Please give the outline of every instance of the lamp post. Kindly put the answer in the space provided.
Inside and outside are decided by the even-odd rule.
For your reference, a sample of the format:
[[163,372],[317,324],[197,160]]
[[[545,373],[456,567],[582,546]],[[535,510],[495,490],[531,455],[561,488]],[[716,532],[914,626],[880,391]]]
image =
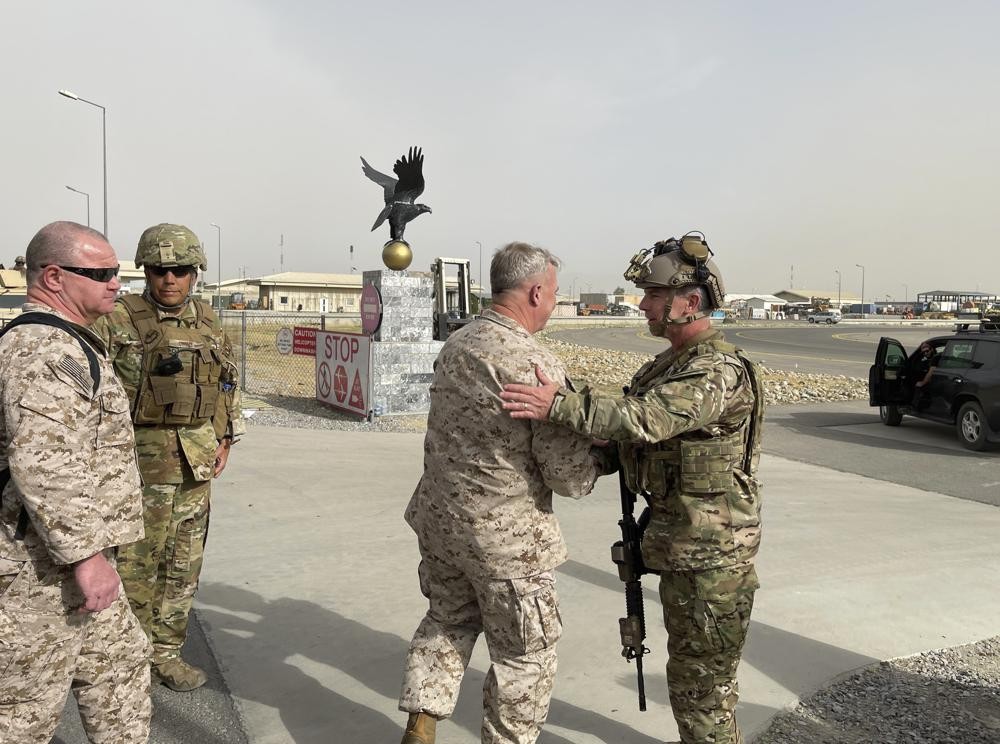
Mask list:
[[99,104],[81,97],[67,90],[59,90],[59,94],[65,97],[83,102],[101,109],[102,115],[102,152],[103,174],[103,233],[106,239],[110,241],[108,229],[107,164],[106,111],[105,107]]
[[860,264],[856,264],[856,267],[860,268],[862,272],[861,308],[862,312],[862,316],[863,320],[866,316],[865,309],[864,297],[865,291],[865,267]]
[[90,197],[89,193],[79,190],[68,185],[66,185],[66,188],[71,191],[86,196],[86,202],[87,226],[90,227]]
[[218,274],[217,292],[216,293],[218,310],[221,312],[222,308],[221,297],[221,271],[222,267],[221,258],[221,227],[214,222],[210,225],[217,230],[217,239],[218,243],[217,252],[217,260],[218,266],[217,270]]
[[838,302],[837,306],[838,312],[841,308],[841,273],[839,270],[835,270],[835,274],[837,275],[838,283]]
[[482,254],[482,245],[481,241],[475,241],[478,246],[479,250],[479,276],[480,298],[480,310],[481,312],[482,300],[483,289],[482,276],[482,263],[483,259]]

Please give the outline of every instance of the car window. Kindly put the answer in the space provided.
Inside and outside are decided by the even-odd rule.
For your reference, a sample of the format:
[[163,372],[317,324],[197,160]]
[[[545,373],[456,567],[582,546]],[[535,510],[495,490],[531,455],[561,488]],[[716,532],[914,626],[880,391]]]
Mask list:
[[961,339],[949,341],[940,356],[938,367],[946,369],[961,369],[973,367],[973,361],[976,345],[975,341]]
[[907,360],[907,356],[905,350],[898,342],[887,339],[887,346],[885,352],[885,361],[886,379],[897,379],[897,374],[904,366]]
[[990,368],[996,366],[1000,361],[1000,344],[994,342],[984,341],[976,344],[976,349],[974,359],[977,365],[981,365]]

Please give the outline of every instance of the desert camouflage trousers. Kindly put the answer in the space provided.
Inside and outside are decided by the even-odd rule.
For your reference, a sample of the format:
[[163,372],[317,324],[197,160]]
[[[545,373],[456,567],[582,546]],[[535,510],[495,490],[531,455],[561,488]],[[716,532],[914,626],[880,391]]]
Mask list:
[[124,548],[119,552],[118,567],[129,600],[137,618],[153,644],[152,663],[157,664],[178,657],[186,638],[189,617],[201,570],[209,517],[210,481],[202,482],[187,479],[181,484],[156,484],[143,486],[145,538]]
[[557,663],[555,647],[562,631],[553,571],[523,578],[494,579],[472,576],[422,549],[422,560],[418,570],[422,593],[429,599],[429,608],[412,639],[408,653],[399,706],[403,712],[425,712],[439,718],[449,717],[455,707],[462,679],[478,636],[484,633],[492,662],[484,684],[484,710],[481,734],[482,744],[531,744],[537,740],[548,712]]
[[738,698],[737,670],[749,625],[755,591],[759,586],[753,565],[741,564],[736,566],[696,572],[662,572],[660,583],[660,594],[668,640],[667,678],[670,701],[683,744],[742,744],[743,740],[735,718],[735,709]]
[[141,744],[148,740],[151,715],[149,645],[122,592],[109,608],[94,614],[76,614],[75,609],[83,602],[69,566],[37,566],[27,562],[0,597],[0,742],[15,744],[46,744],[53,738],[71,688],[75,696],[88,739],[96,744]]

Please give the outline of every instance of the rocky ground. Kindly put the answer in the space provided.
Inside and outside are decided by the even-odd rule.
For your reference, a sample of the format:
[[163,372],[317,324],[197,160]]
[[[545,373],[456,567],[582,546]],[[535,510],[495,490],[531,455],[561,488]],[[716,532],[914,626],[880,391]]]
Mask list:
[[754,744],[981,744],[1000,742],[1000,636],[976,643],[884,662],[849,676],[807,698],[792,710],[779,714],[766,731],[754,739]]
[[[250,424],[304,428],[329,428],[370,431],[425,431],[426,416],[384,416],[369,423],[354,416],[331,409],[310,398],[291,396],[267,396],[247,406],[256,408]],[[582,346],[549,338],[544,333],[537,335],[562,361],[572,379],[581,384],[589,384],[600,390],[617,394],[630,380],[632,373],[651,357],[636,353],[612,351]],[[765,368],[764,381],[768,404],[790,404],[805,402],[854,400],[867,398],[867,383],[864,379],[841,376],[784,372]]]

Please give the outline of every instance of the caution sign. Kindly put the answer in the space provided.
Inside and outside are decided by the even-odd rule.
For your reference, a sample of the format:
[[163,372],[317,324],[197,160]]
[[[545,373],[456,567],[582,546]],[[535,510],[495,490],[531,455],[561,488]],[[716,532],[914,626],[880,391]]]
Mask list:
[[368,416],[370,404],[371,378],[371,339],[365,335],[316,330],[316,399],[333,406],[363,416]]
[[316,351],[316,328],[295,326],[292,331],[292,353],[297,355],[314,356]]

